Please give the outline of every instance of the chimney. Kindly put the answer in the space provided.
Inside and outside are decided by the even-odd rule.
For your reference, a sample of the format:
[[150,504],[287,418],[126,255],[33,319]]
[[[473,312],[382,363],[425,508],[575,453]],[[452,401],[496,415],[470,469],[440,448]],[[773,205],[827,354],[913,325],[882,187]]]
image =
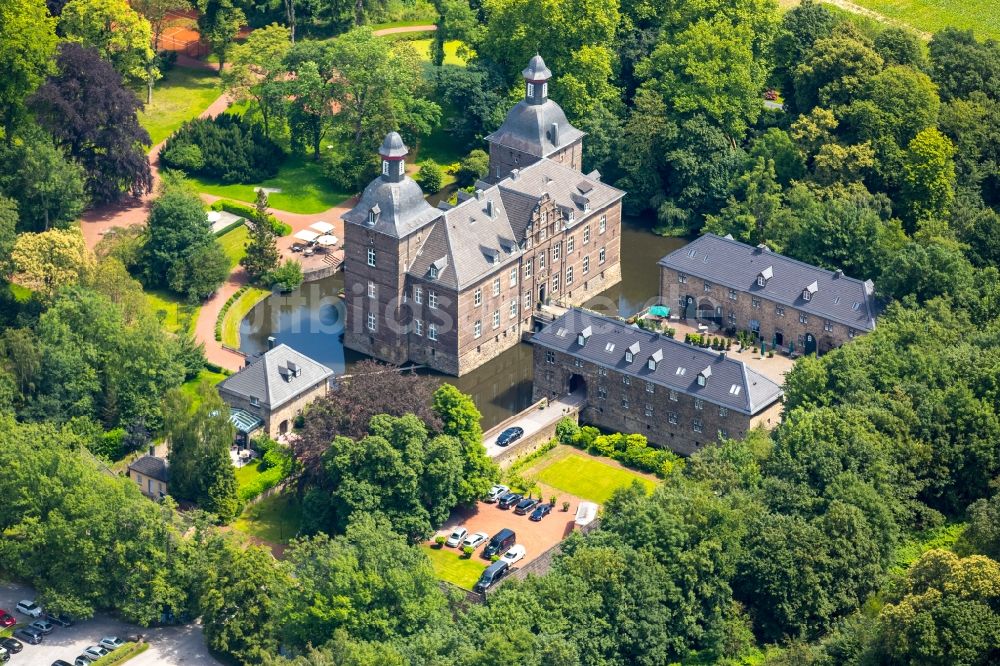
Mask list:
[[490,218],[494,218],[494,205],[492,200],[487,200],[486,205],[486,213]]
[[476,199],[482,201],[484,196],[484,193],[482,189],[476,189],[475,192]]
[[519,175],[520,169],[516,168],[515,168],[511,170],[510,175],[511,180],[515,180],[516,181]]
[[551,140],[554,145],[559,145],[559,133],[558,124],[554,121],[551,125]]
[[299,376],[301,371],[300,370],[296,363],[291,361],[287,361],[287,368],[289,372],[292,376]]
[[267,346],[268,350],[272,350],[275,348],[276,340],[274,336],[269,336],[267,339]]
[[843,277],[844,273],[843,270],[838,268],[834,272],[834,278],[839,278]]
[[155,445],[151,444],[149,447],[149,456],[151,457],[155,457],[156,455],[156,449]]

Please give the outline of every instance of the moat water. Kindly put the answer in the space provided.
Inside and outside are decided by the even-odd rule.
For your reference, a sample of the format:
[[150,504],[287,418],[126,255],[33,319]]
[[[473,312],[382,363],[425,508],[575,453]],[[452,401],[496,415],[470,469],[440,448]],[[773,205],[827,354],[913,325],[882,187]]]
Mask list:
[[[273,295],[256,306],[241,324],[241,350],[251,356],[265,351],[269,335],[328,366],[338,374],[349,373],[355,364],[366,356],[344,348],[340,338],[343,321],[343,305],[338,293],[343,287],[343,273],[306,284],[291,294]],[[585,304],[602,313],[629,316],[656,301],[659,287],[658,259],[687,243],[684,239],[660,237],[650,232],[648,226],[637,220],[625,218],[622,232],[622,281]],[[482,426],[487,429],[531,405],[533,369],[530,345],[521,343],[465,376],[458,378],[432,373],[472,396],[483,415]]]

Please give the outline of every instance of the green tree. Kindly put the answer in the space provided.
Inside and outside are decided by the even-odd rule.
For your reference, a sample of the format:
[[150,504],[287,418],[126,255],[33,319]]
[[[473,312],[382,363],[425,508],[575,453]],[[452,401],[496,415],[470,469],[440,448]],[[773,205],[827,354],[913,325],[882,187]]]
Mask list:
[[280,257],[270,219],[267,195],[263,189],[258,189],[255,210],[252,220],[247,221],[249,236],[245,255],[240,261],[251,281],[258,281],[262,279],[278,266]]
[[735,239],[757,246],[772,235],[771,227],[775,222],[782,205],[781,186],[777,183],[773,162],[764,158],[757,158],[750,170],[739,176],[732,186],[733,191],[728,200],[726,207],[717,215],[707,215],[703,231],[709,232],[724,236],[731,233]]
[[16,229],[18,220],[18,212],[17,203],[13,200],[0,195],[0,256],[6,259],[0,259],[0,278],[7,279],[13,268],[10,259],[17,237]]
[[469,185],[486,176],[489,171],[489,157],[487,153],[480,149],[475,149],[469,153],[466,157],[461,160],[458,171],[457,176],[458,181],[464,185]]
[[299,287],[304,282],[304,276],[300,262],[290,259],[286,259],[267,274],[266,279],[270,284],[283,292],[289,292]]
[[928,70],[928,62],[919,36],[911,30],[903,27],[893,26],[887,26],[874,36],[874,48],[888,66],[899,65],[911,67],[918,70]]
[[160,48],[160,41],[166,28],[171,26],[176,19],[177,15],[191,8],[190,0],[131,0],[132,7],[149,22],[151,29],[152,41],[151,45],[154,52],[158,52]]
[[284,64],[284,60],[292,46],[289,28],[274,23],[254,30],[244,42],[233,47],[231,55],[231,68],[222,72],[223,79],[234,101],[252,101],[254,110],[260,113],[266,138],[271,136],[272,122],[283,117],[286,84],[284,80],[288,71]]
[[962,534],[961,543],[971,552],[985,555],[996,561],[1000,561],[1000,494],[995,494],[991,498],[978,500],[970,505],[967,510],[968,521],[966,528]]
[[810,54],[816,41],[830,37],[839,21],[830,9],[820,2],[813,0],[805,0],[785,13],[782,19],[781,26],[774,42],[774,75],[783,94],[786,109],[790,112],[809,110],[797,108],[794,82],[796,68]]
[[835,34],[829,37],[817,40],[795,69],[794,76],[795,100],[799,109],[804,113],[818,105],[830,108],[845,105],[851,102],[873,76],[883,69],[883,59],[866,43],[845,34]]
[[459,483],[458,502],[465,504],[473,503],[485,496],[491,485],[499,479],[499,469],[486,453],[480,421],[481,415],[471,397],[462,393],[451,384],[445,383],[435,391],[433,398],[433,409],[442,423],[442,432],[458,440],[461,444],[464,470]]
[[89,265],[91,260],[81,232],[76,228],[64,230],[54,229],[39,233],[25,233],[18,236],[11,255],[11,260],[20,283],[34,291],[50,296],[63,287],[78,283]]
[[176,497],[189,500],[214,514],[224,523],[233,520],[240,510],[235,474],[229,452],[231,444],[235,439],[235,432],[229,420],[229,409],[213,387],[204,382],[198,387],[197,400],[178,390],[169,391],[164,399],[164,431],[169,443],[169,461],[171,473],[170,492]]
[[208,41],[218,60],[220,73],[224,71],[229,52],[246,20],[243,9],[231,0],[197,0],[196,5],[200,13],[198,20],[198,28],[202,37]]
[[0,149],[4,164],[0,178],[3,190],[17,200],[22,231],[45,231],[52,227],[65,228],[77,218],[87,204],[85,188],[85,172],[77,163],[69,160],[61,149],[53,145],[51,139],[35,131],[22,136],[11,145]]
[[444,171],[440,166],[431,161],[425,161],[421,165],[416,178],[417,182],[426,193],[436,193],[440,191],[442,187],[444,178]]
[[62,33],[71,41],[77,41],[88,47],[96,49],[103,59],[108,60],[123,77],[133,82],[146,81],[151,91],[153,82],[161,75],[154,64],[155,56],[152,46],[152,30],[148,21],[131,7],[126,0],[70,0],[63,9],[59,24]]
[[305,61],[298,64],[294,71],[295,78],[286,85],[291,96],[288,113],[292,144],[311,153],[314,160],[320,159],[322,141],[329,128],[334,115],[332,89],[328,81],[328,72],[322,71],[317,63],[312,61]]
[[946,101],[967,97],[974,92],[980,92],[995,100],[1000,100],[1000,45],[994,40],[978,41],[971,30],[963,30],[947,27],[935,33],[929,45],[932,76],[940,89],[942,99]]
[[946,212],[954,197],[955,168],[953,159],[954,148],[948,138],[935,128],[931,127],[918,133],[907,146],[903,164],[903,189],[901,194],[903,207],[909,222],[914,225],[919,221],[929,219],[944,219]]
[[56,20],[48,15],[44,0],[11,0],[0,4],[0,69],[4,74],[0,79],[0,123],[9,142],[13,137],[14,125],[24,111],[24,101],[53,69],[52,60],[55,53],[57,41],[55,30]]

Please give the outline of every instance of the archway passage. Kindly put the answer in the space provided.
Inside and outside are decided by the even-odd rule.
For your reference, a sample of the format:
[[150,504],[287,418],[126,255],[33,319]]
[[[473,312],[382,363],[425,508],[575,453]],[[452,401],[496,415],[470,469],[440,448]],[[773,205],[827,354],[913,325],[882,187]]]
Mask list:
[[710,322],[717,324],[721,324],[721,320],[722,316],[721,307],[717,307],[714,303],[708,300],[703,300],[698,304],[697,315],[699,320]]
[[568,384],[568,394],[579,394],[582,396],[586,396],[586,381],[580,374],[573,374],[570,378]]

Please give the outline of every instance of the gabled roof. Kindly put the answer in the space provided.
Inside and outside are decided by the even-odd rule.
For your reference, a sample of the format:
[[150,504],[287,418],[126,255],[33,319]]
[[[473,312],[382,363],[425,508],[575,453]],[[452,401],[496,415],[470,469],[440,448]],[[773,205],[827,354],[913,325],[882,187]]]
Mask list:
[[[751,416],[763,411],[782,397],[781,387],[740,361],[725,354],[682,343],[673,339],[574,307],[532,337],[531,342],[651,383],[669,388]],[[577,343],[577,334],[588,327],[593,331],[583,347]],[[649,368],[648,359],[659,350],[663,356],[655,363],[655,371]],[[698,374],[706,375],[705,386],[699,386]],[[626,361],[625,351],[633,350],[632,362]],[[636,353],[636,345],[643,351],[649,353]]]
[[296,351],[283,343],[268,351],[238,372],[219,383],[218,388],[224,399],[229,394],[249,399],[256,399],[264,407],[272,410],[297,397],[304,391],[327,379],[333,375],[333,370]]
[[[497,183],[504,201],[513,210],[515,206],[519,216],[524,215],[528,222],[535,207],[545,194],[552,198],[560,209],[574,212],[577,220],[581,219],[590,211],[601,209],[623,198],[626,192],[584,175],[572,168],[550,160],[541,160],[520,170]],[[527,202],[533,202],[529,210]]]
[[[858,330],[869,331],[874,329],[877,306],[874,296],[874,284],[869,280],[863,281],[845,276],[842,272],[830,271],[772,252],[764,246],[754,247],[732,239],[711,234],[706,234],[661,259],[659,264],[690,276],[694,276],[720,286],[751,293],[817,317],[831,320]],[[765,278],[764,286],[758,285],[758,275]],[[811,293],[807,301],[803,296],[803,292]]]
[[169,468],[166,459],[156,456],[145,455],[129,464],[128,469],[148,477],[165,483],[169,482]]

